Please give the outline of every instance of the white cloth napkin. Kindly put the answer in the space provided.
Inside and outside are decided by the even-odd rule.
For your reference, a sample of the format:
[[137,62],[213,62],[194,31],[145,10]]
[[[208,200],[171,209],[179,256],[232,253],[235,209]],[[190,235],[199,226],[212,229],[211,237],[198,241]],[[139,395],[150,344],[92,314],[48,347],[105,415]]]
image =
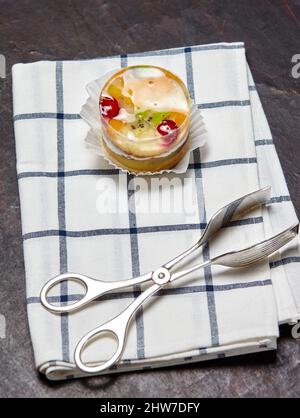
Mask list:
[[[80,273],[104,280],[122,280],[153,270],[196,242],[209,217],[221,206],[238,197],[268,184],[272,184],[272,199],[267,208],[253,213],[225,228],[205,250],[205,257],[249,245],[277,232],[297,221],[265,116],[246,61],[243,43],[221,43],[81,61],[45,62],[18,64],[13,67],[13,90],[17,167],[21,207],[29,323],[37,369],[51,379],[62,379],[83,375],[74,366],[73,354],[77,341],[90,330],[122,311],[141,289],[126,289],[107,296],[76,313],[61,316],[49,313],[40,304],[39,296],[41,288],[51,277],[66,271]],[[156,367],[266,350],[275,348],[279,323],[299,320],[300,303],[299,258],[298,241],[294,240],[281,254],[277,253],[271,261],[240,271],[216,266],[192,274],[165,288],[146,305],[131,323],[126,348],[121,362],[114,371]],[[142,203],[151,195],[154,200],[158,198],[158,187],[131,191],[137,184],[137,178],[119,173],[85,147],[84,140],[88,127],[78,114],[87,96],[86,85],[111,69],[131,64],[153,64],[167,68],[179,75],[187,84],[191,95],[202,112],[208,133],[206,147],[195,151],[186,175],[167,175],[175,183],[176,196],[192,186],[193,210],[168,213],[145,213]],[[104,187],[118,188],[119,212],[110,214],[102,211]],[[64,283],[53,296],[53,301],[76,301],[78,289]],[[106,344],[100,349],[93,345],[87,350],[86,360],[92,363],[107,358],[110,353]],[[129,202],[136,207],[135,214],[128,210]],[[203,258],[199,250],[198,261]]]

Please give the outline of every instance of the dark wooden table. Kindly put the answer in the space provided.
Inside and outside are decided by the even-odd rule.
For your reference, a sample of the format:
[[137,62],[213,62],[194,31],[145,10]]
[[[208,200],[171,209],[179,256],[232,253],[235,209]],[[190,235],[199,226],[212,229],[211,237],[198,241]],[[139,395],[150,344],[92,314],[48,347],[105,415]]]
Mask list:
[[300,81],[291,76],[291,59],[294,54],[300,54],[300,1],[234,0],[197,1],[121,0],[106,1],[102,0],[22,0],[0,0],[0,53],[5,55],[7,62],[7,79],[0,82],[0,134],[1,138],[0,167],[0,255],[1,282],[0,287],[0,311],[7,319],[7,338],[0,340],[0,396],[54,397],[61,396],[83,397],[178,396],[223,396],[271,396],[300,397],[300,341],[291,338],[289,326],[282,328],[277,354],[273,352],[210,362],[184,367],[106,377],[98,377],[60,383],[50,383],[35,371],[25,305],[25,285],[18,192],[16,177],[14,141],[12,117],[11,66],[16,63],[50,59],[76,59],[221,41],[245,41],[248,54],[248,58],[273,133],[276,146],[296,209],[300,213]]

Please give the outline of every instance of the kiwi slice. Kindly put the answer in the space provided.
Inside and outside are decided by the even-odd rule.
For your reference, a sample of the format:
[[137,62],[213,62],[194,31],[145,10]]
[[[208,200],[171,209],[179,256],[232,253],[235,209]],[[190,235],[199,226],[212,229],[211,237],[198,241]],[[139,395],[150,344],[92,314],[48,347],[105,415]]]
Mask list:
[[137,117],[135,122],[130,124],[131,126],[132,131],[134,132],[135,136],[142,138],[143,137],[153,136],[155,132],[154,131],[153,126],[145,119],[138,117]]
[[133,123],[131,123],[131,127],[136,137],[143,138],[154,137],[157,133],[156,128],[162,121],[168,117],[169,112],[156,112],[150,109],[140,112],[136,113],[136,121]]
[[167,119],[170,113],[168,112],[156,112],[152,110],[145,110],[145,111],[137,113],[136,115],[138,120],[147,123],[151,124],[153,127],[157,127],[164,119]]

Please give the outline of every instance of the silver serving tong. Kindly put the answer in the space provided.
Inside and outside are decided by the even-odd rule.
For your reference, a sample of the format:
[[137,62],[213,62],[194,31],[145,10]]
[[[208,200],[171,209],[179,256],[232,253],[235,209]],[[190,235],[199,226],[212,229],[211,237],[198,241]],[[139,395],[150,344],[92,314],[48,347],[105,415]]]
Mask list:
[[[116,364],[120,359],[125,347],[127,331],[132,316],[141,306],[147,300],[166,284],[174,281],[196,270],[212,265],[220,265],[230,267],[244,267],[262,260],[281,248],[297,235],[299,224],[295,224],[278,234],[256,244],[240,250],[225,253],[172,274],[170,270],[186,257],[209,241],[216,232],[226,225],[234,218],[240,217],[247,212],[267,202],[270,198],[270,187],[268,186],[243,196],[218,210],[211,218],[200,238],[192,247],[157,269],[146,274],[127,280],[112,282],[107,282],[94,279],[81,274],[71,273],[62,274],[53,278],[44,285],[41,292],[41,304],[50,311],[56,313],[72,312],[83,307],[92,301],[113,290],[118,290],[126,287],[144,283],[149,281],[153,283],[137,297],[127,308],[114,318],[87,333],[79,342],[76,347],[74,356],[76,365],[85,373],[100,373]],[[111,358],[101,364],[90,366],[82,362],[82,353],[88,342],[107,333],[111,334],[117,341],[117,347]],[[71,280],[79,282],[85,287],[86,292],[84,297],[71,305],[63,306],[54,306],[47,301],[47,294],[51,288],[65,280]]]

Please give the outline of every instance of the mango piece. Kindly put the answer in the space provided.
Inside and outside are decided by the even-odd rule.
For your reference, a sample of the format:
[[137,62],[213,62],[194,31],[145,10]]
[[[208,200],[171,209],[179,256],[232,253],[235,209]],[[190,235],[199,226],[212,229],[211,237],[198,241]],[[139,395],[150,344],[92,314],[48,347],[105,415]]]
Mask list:
[[107,90],[109,95],[117,99],[119,99],[122,95],[122,90],[124,86],[124,81],[122,77],[117,77],[109,86]]
[[110,126],[117,131],[121,131],[125,125],[122,121],[114,119],[111,119],[109,122]]
[[124,85],[124,81],[123,77],[117,77],[113,82],[113,84],[117,87],[121,89],[123,89]]
[[114,98],[118,100],[121,96],[122,94],[121,89],[116,86],[113,84],[112,84],[108,87],[108,91],[107,89],[109,95]]
[[129,113],[133,113],[134,111],[134,105],[130,97],[125,96],[121,96],[119,99],[120,108],[121,107],[122,107]]
[[175,121],[176,125],[179,127],[185,120],[187,116],[185,113],[177,112],[170,112],[169,116],[168,114],[168,119]]

